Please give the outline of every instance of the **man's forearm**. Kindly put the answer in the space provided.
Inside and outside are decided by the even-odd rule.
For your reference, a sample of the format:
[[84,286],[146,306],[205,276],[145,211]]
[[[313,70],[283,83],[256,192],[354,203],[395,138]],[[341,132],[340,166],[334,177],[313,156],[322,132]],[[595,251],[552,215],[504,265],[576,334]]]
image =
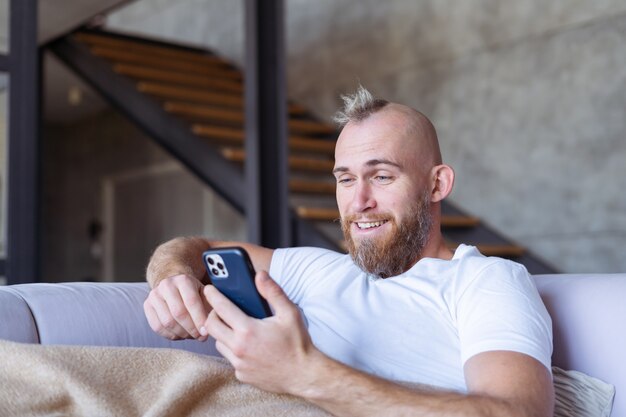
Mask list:
[[146,273],[146,278],[152,289],[162,280],[169,277],[177,275],[185,275],[197,279],[201,282],[205,280],[206,272],[202,260],[202,252],[211,247],[211,242],[203,238],[197,237],[180,237],[171,240],[160,245],[153,254],[149,262]]
[[328,358],[324,357],[309,374],[307,383],[291,393],[304,398],[339,417],[358,416],[446,416],[463,416],[467,417],[482,416],[526,416],[523,410],[506,401],[488,396],[468,395],[434,389],[426,386],[412,387],[402,385],[361,372]]

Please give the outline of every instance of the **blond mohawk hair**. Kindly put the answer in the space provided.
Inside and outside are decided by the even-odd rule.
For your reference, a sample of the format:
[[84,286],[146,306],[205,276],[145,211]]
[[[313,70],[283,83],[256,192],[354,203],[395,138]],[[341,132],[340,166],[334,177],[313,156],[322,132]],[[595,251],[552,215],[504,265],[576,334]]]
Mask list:
[[384,107],[389,103],[387,100],[376,98],[365,88],[360,84],[356,92],[352,94],[340,96],[344,104],[343,109],[340,110],[334,115],[333,120],[341,127],[343,127],[350,122],[358,122],[363,120]]

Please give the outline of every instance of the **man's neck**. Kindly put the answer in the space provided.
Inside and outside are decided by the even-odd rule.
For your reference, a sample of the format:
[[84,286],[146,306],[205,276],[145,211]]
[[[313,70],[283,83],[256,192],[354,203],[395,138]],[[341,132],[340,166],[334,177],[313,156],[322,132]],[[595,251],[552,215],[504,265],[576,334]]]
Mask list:
[[421,254],[420,258],[416,260],[416,264],[420,260],[424,258],[433,258],[445,260],[450,260],[454,257],[454,252],[449,249],[443,237],[439,231],[435,232],[437,233],[432,234],[427,244]]

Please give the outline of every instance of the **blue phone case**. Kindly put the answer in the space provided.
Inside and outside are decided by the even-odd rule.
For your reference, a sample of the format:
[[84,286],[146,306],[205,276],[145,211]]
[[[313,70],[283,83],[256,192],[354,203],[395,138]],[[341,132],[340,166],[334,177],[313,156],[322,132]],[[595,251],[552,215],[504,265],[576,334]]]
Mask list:
[[203,253],[203,260],[212,284],[221,292],[249,316],[261,319],[272,315],[271,311],[267,303],[257,291],[254,281],[254,269],[247,253],[243,248],[237,247],[231,247],[227,248],[217,248],[208,250]]

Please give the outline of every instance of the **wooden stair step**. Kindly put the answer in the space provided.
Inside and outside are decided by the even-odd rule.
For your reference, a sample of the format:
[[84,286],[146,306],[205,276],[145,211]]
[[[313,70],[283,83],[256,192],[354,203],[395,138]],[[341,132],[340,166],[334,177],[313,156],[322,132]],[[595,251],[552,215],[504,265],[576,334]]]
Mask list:
[[142,81],[137,84],[137,90],[143,93],[151,94],[164,99],[175,99],[192,101],[204,104],[211,104],[221,106],[242,108],[244,100],[242,94],[235,94],[224,92],[213,92],[209,91],[154,82]]
[[[223,121],[243,123],[244,119],[242,110],[236,116],[234,112],[222,120],[221,116],[227,116],[222,112],[219,117],[213,108],[203,106],[199,107],[192,104],[190,105],[179,103],[168,105],[168,110],[181,116],[204,118]],[[332,128],[321,123],[313,121],[298,119],[289,119],[288,124],[289,131],[304,134],[319,134],[332,135],[337,133]]]
[[[243,109],[244,103],[244,99],[242,94],[223,92],[215,92],[186,87],[147,81],[141,81],[137,83],[138,91],[156,96],[163,99],[178,100],[187,103],[194,103],[208,105],[213,105]],[[304,115],[308,111],[303,107],[294,103],[290,103],[288,107],[290,115]]]
[[[181,100],[189,104],[210,104],[230,106],[243,108],[244,102],[244,97],[240,94],[233,94],[226,92],[216,92],[199,90],[196,88],[192,88],[164,83],[149,81],[139,81],[136,88],[141,92],[154,95],[166,99],[174,99]],[[306,108],[296,103],[288,103],[288,110],[291,115],[304,115],[309,112]]]
[[314,121],[306,120],[291,120],[289,124],[290,130],[301,133],[317,134],[330,135],[336,136],[337,132],[334,127],[328,125],[324,123]]
[[162,69],[168,69],[186,73],[223,78],[240,81],[242,77],[238,71],[214,64],[211,62],[207,63],[188,61],[173,60],[168,57],[157,56],[145,53],[122,50],[100,46],[93,46],[91,49],[92,54],[115,62],[155,67]]
[[298,216],[304,219],[316,221],[334,221],[340,218],[339,210],[335,208],[330,208],[310,207],[300,206],[296,208],[296,212]]
[[169,112],[182,116],[215,119],[243,123],[245,119],[244,113],[242,109],[229,109],[231,110],[218,109],[214,106],[210,106],[194,103],[174,101],[166,101],[164,104],[164,109]]
[[327,154],[334,157],[335,147],[335,141],[328,140],[322,139],[313,139],[304,137],[294,136],[290,136],[289,143],[291,149],[301,151],[322,153]]
[[303,115],[308,113],[308,109],[305,107],[295,103],[288,103],[290,114],[294,114]]
[[80,32],[74,35],[74,39],[92,46],[100,46],[112,48],[118,48],[125,51],[129,51],[150,54],[155,56],[168,57],[172,59],[183,60],[202,63],[208,63],[222,65],[226,67],[230,67],[229,63],[219,57],[198,51],[187,50],[173,46],[164,46],[127,39],[124,39],[111,36]]
[[[201,124],[193,124],[192,129],[193,133],[201,136],[233,143],[240,144],[244,144],[245,133],[243,129],[238,129]],[[314,139],[305,137],[289,136],[289,148],[296,151],[320,153],[332,156],[334,155],[335,142],[322,139]]]
[[243,87],[240,83],[229,80],[220,79],[203,76],[192,75],[140,66],[127,64],[114,64],[113,69],[116,73],[132,77],[141,80],[139,81],[153,80],[202,88],[213,88],[232,92],[243,93]]
[[163,104],[163,107],[165,111],[181,116],[192,117],[199,117],[228,122],[243,124],[244,120],[244,116],[243,111],[234,109],[228,110],[207,106],[203,106],[194,104],[168,101]]
[[[326,160],[309,158],[293,156],[289,156],[288,159],[289,168],[294,170],[318,172],[322,172],[330,174],[334,166],[334,162],[331,160]],[[224,157],[231,161],[241,163],[245,162],[245,152],[243,149],[235,148],[222,148],[221,152]]]
[[223,127],[201,124],[194,124],[192,127],[192,132],[196,135],[218,140],[232,142],[238,144],[243,144],[245,137],[245,131],[241,129]]
[[301,180],[290,180],[289,183],[290,191],[297,193],[325,194],[335,195],[336,186],[335,182],[323,181]]
[[480,223],[480,219],[476,217],[472,216],[458,215],[442,215],[442,227],[451,228],[469,228],[478,226]]

